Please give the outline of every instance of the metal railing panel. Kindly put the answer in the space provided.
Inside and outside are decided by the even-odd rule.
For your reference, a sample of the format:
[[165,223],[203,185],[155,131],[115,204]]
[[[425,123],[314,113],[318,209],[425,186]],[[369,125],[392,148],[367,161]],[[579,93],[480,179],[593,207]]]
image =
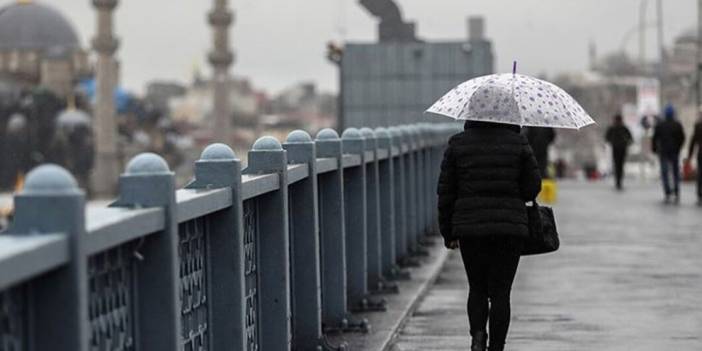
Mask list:
[[209,326],[209,314],[210,314],[208,290],[208,264],[209,260],[208,249],[208,229],[210,222],[206,216],[196,218],[179,224],[178,233],[179,241],[178,246],[181,308],[182,328],[182,350],[194,350],[205,351],[209,350],[210,339]]
[[344,154],[342,160],[343,167],[346,168],[360,166],[362,161],[360,155],[354,154]]
[[295,183],[308,177],[309,175],[309,168],[307,164],[296,164],[294,165],[288,165],[287,169],[288,175],[288,185]]
[[317,172],[318,174],[325,173],[337,170],[338,168],[338,163],[336,158],[319,158],[316,160],[317,164]]
[[279,175],[276,173],[269,173],[271,174],[255,175],[242,175],[242,199],[245,200],[253,198],[279,189],[280,185]]
[[258,277],[259,241],[257,203],[255,199],[244,201],[243,214],[243,237],[245,277],[246,315],[245,322],[246,334],[246,351],[259,351],[259,322],[260,318],[259,313],[258,288],[259,290]]
[[0,350],[29,350],[28,340],[27,319],[29,306],[27,300],[27,286],[23,285],[19,285],[0,292]]
[[140,243],[133,241],[94,255],[90,256],[88,260],[88,303],[90,334],[89,349],[94,350],[109,350],[119,351],[136,350],[135,325],[135,296],[135,270],[136,252]]
[[179,223],[185,222],[232,206],[232,195],[230,187],[211,190],[183,189],[176,191],[176,203],[178,219]]
[[89,207],[86,211],[86,230],[85,247],[88,254],[95,254],[123,244],[138,238],[146,236],[160,231],[165,228],[164,212],[162,208],[135,209],[121,208],[109,208]]
[[59,234],[43,234],[40,236],[28,236],[0,235],[0,289],[4,289],[8,287],[30,279],[41,274],[68,263],[70,258],[69,255],[68,240],[65,235]]

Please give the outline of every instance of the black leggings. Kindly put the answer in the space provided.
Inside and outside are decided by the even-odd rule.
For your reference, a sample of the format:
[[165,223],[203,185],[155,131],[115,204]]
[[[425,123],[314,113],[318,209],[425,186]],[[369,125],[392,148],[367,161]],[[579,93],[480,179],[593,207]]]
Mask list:
[[489,320],[489,339],[491,347],[499,347],[504,345],[508,331],[511,316],[510,295],[512,284],[515,277],[520,258],[521,244],[518,240],[503,238],[491,238],[469,239],[461,240],[460,248],[469,283],[469,295],[467,305],[471,334],[485,331]]

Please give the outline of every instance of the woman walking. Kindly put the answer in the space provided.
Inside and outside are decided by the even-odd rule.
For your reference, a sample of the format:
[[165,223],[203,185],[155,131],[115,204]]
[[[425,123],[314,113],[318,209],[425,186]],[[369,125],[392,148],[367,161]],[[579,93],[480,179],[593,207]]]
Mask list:
[[504,351],[511,316],[510,293],[521,255],[531,253],[535,237],[530,237],[530,225],[525,202],[534,201],[541,188],[541,172],[527,138],[520,133],[521,126],[579,129],[595,122],[584,109],[568,94],[553,84],[527,76],[516,74],[516,61],[512,74],[498,74],[474,78],[459,85],[437,101],[426,111],[460,120],[466,120],[464,131],[451,138],[443,159],[438,187],[439,226],[447,248],[460,249],[469,284],[468,313],[472,342],[471,351],[485,351],[488,343],[490,351]]
[[440,229],[447,248],[460,249],[469,284],[468,313],[472,342],[471,351],[485,351],[488,340],[487,328],[489,320],[489,351],[503,351],[511,317],[510,294],[523,246],[523,241],[529,234],[525,202],[534,200],[540,191],[541,179],[537,162],[526,138],[520,134],[520,126],[487,122],[467,121],[463,132],[452,137],[443,159],[438,187]]

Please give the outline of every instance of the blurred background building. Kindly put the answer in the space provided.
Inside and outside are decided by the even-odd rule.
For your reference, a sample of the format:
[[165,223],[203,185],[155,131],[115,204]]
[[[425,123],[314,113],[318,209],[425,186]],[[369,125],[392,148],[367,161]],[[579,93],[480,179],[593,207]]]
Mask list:
[[462,40],[433,42],[422,40],[415,35],[416,25],[404,21],[399,7],[392,0],[382,1],[359,1],[370,13],[378,18],[378,43],[346,43],[343,48],[343,56],[339,62],[341,82],[340,95],[341,113],[339,123],[341,127],[383,126],[426,121],[424,110],[449,90],[468,79],[494,72],[494,57],[491,43],[485,36],[485,20],[481,17],[468,18],[467,38]]
[[4,88],[16,91],[42,86],[58,96],[65,97],[70,93],[77,82],[91,75],[91,68],[88,62],[88,56],[71,22],[57,10],[50,6],[24,0],[6,6],[0,10],[0,81]]
[[[440,119],[422,112],[450,88],[470,78],[494,72],[498,56],[510,44],[491,40],[501,32],[494,19],[492,36],[487,34],[487,17],[470,15],[465,23],[456,23],[457,32],[443,40],[422,38],[418,33],[421,24],[405,18],[399,0],[353,0],[360,16],[377,20],[376,40],[355,40],[341,36],[317,53],[322,66],[325,53],[339,75],[339,93],[325,91],[321,82],[304,76],[283,82],[274,93],[264,87],[260,77],[248,77],[229,66],[236,64],[229,32],[236,25],[227,0],[213,0],[211,11],[199,19],[203,27],[212,29],[210,45],[202,49],[200,60],[209,60],[212,70],[193,69],[190,79],[178,80],[171,76],[148,76],[142,89],[129,90],[120,85],[121,63],[115,56],[118,47],[110,16],[119,9],[117,0],[99,1],[96,9],[84,4],[100,25],[88,29],[74,25],[74,12],[60,2],[21,0],[5,0],[0,8],[0,190],[10,191],[21,184],[23,173],[41,162],[60,163],[78,175],[85,187],[92,185],[81,175],[93,173],[96,163],[87,160],[105,140],[95,133],[98,116],[108,116],[114,123],[117,168],[138,152],[151,151],[163,154],[184,184],[190,176],[189,167],[206,144],[219,140],[216,134],[217,117],[231,126],[225,137],[242,159],[251,145],[262,133],[284,138],[290,130],[302,128],[313,134],[323,127],[378,126]],[[633,167],[654,169],[653,156],[648,152],[650,132],[643,120],[653,123],[663,104],[673,103],[689,131],[697,113],[698,30],[683,31],[673,40],[661,44],[660,55],[645,55],[647,21],[642,18],[632,32],[626,32],[620,49],[599,54],[596,41],[581,54],[591,59],[588,67],[542,76],[569,91],[599,123],[580,132],[559,131],[551,161],[569,165],[567,174],[575,175],[587,166],[607,173],[609,154],[602,136],[613,115],[621,112],[638,141],[632,150]],[[267,58],[289,55],[273,43],[265,42]],[[639,57],[627,51],[626,41],[639,33]],[[99,85],[100,57],[107,63],[108,88]],[[95,37],[92,49],[79,38]],[[519,63],[521,66],[541,67],[542,62]],[[135,40],[127,35],[121,41]],[[108,96],[100,101],[101,91]]]

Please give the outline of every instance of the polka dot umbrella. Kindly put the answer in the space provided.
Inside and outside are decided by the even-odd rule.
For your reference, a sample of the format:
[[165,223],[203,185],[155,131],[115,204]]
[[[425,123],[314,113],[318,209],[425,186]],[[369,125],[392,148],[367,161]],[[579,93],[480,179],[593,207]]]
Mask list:
[[460,120],[468,120],[501,123],[523,126],[566,128],[571,129],[579,129],[595,122],[573,97],[554,84],[524,75],[512,73],[513,74],[497,74],[480,77],[466,81],[447,93],[426,111]]

